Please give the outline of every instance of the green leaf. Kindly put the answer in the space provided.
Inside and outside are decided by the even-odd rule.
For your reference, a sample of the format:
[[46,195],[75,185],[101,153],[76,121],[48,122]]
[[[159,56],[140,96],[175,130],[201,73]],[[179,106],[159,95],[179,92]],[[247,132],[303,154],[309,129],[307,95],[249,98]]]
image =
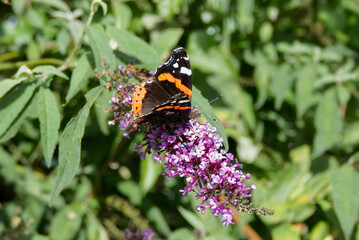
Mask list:
[[4,134],[8,129],[12,123],[16,120],[16,118],[20,113],[31,98],[35,89],[36,85],[34,82],[27,82],[17,86],[2,98],[0,100],[0,136]]
[[300,117],[304,116],[303,115],[309,107],[312,101],[313,88],[313,84],[316,78],[316,73],[315,75],[314,66],[311,64],[307,64],[299,73],[296,82],[296,101],[297,115]]
[[359,193],[358,189],[359,183],[359,175],[357,171],[353,169],[353,166],[345,165],[331,172],[330,178],[330,182],[333,189],[333,196],[334,210],[339,220],[342,229],[346,238],[350,237],[352,231],[358,216],[359,210]]
[[156,36],[154,36],[151,42],[151,46],[155,49],[159,56],[163,58],[169,55],[171,50],[175,47],[183,33],[184,32],[182,28],[167,28],[158,33]]
[[231,78],[226,81],[222,80],[222,84],[215,80],[218,79],[218,75],[210,79],[209,83],[217,89],[223,94],[223,98],[224,102],[230,106],[241,113],[243,117],[246,124],[250,130],[255,130],[256,124],[256,120],[254,112],[253,107],[252,97],[242,89],[238,82],[232,80]]
[[147,43],[141,39],[123,29],[119,29],[112,27],[108,27],[107,32],[111,38],[113,38],[118,44],[121,52],[123,52],[133,57],[137,57],[142,63],[147,64],[154,67],[149,70],[155,70],[162,62],[154,49]]
[[109,39],[106,34],[103,30],[102,28],[86,27],[86,31],[92,51],[94,55],[97,71],[99,71],[103,68],[104,64],[103,57],[109,67],[109,70],[115,70],[116,68],[116,64],[115,57],[111,48],[109,44]]
[[179,206],[178,210],[180,213],[186,220],[189,224],[191,224],[194,229],[197,229],[200,230],[204,235],[207,231],[206,227],[204,224],[198,216],[192,212],[185,209],[186,208],[180,207]]
[[93,72],[93,70],[89,62],[86,54],[83,54],[80,58],[76,67],[73,71],[70,82],[70,86],[65,99],[67,104],[78,92],[83,86],[87,84],[88,80],[91,76]]
[[139,205],[141,203],[142,199],[142,193],[140,188],[138,185],[138,184],[131,180],[127,180],[129,181],[124,181],[118,182],[116,186],[119,192],[127,197],[131,203],[135,205]]
[[162,166],[153,160],[153,155],[146,155],[146,158],[140,162],[140,181],[139,181],[143,196],[144,196],[152,189],[158,178],[161,175],[162,171]]
[[292,84],[294,77],[293,70],[289,64],[288,63],[284,63],[272,69],[271,78],[271,83],[270,87],[271,91],[272,92],[275,99],[275,109],[278,110],[280,109],[283,102],[285,96],[287,92],[290,88]]
[[198,236],[195,235],[194,231],[189,230],[191,229],[186,228],[182,227],[184,228],[181,228],[174,230],[168,238],[168,240],[178,240],[182,239],[191,240],[198,240]]
[[53,155],[57,142],[60,125],[60,113],[58,108],[56,99],[50,89],[41,86],[38,96],[37,100],[37,113],[39,120],[40,124],[41,140],[43,150],[43,154],[45,158],[47,166],[49,167],[51,166],[51,162]]
[[0,99],[9,91],[14,87],[26,79],[28,78],[22,78],[20,79],[15,79],[17,80],[11,79],[5,79],[0,81]]
[[[95,107],[94,108],[97,119],[98,124],[101,131],[104,135],[108,135],[109,133],[108,124],[109,112],[106,112],[105,109],[108,109],[110,105],[109,102],[111,99],[113,95],[113,93],[107,89],[105,89],[97,99],[95,103]],[[110,117],[113,117],[112,113]]]
[[66,206],[58,211],[53,217],[50,225],[49,234],[51,239],[55,240],[74,239],[81,226],[83,214],[84,214],[84,206],[82,202],[75,202],[70,205]]
[[71,119],[67,124],[61,136],[59,146],[59,164],[54,186],[52,190],[50,204],[52,204],[55,199],[60,193],[65,186],[68,185],[75,175],[78,169],[81,157],[81,143],[85,128],[86,123],[91,107],[97,98],[103,90],[103,86],[99,86],[92,89],[85,95],[87,102],[76,117]]
[[[151,221],[153,226],[155,227],[155,229],[165,236],[167,237],[171,232],[171,230],[168,224],[168,222],[162,212],[160,208],[155,205],[151,205],[153,206],[148,210],[146,215],[149,221]],[[153,160],[153,159],[151,161],[155,162]]]
[[67,30],[63,29],[61,29],[56,38],[56,42],[58,46],[59,50],[59,52],[63,55],[67,54],[66,53],[67,48],[71,40],[71,38]]
[[282,223],[274,228],[272,231],[272,236],[273,240],[291,239],[292,240],[300,240],[300,233],[298,229],[297,229],[293,226],[288,225],[284,223]]
[[12,9],[17,16],[21,16],[23,13],[26,7],[26,1],[24,0],[13,0],[12,2],[11,0],[11,5]]
[[253,0],[240,0],[237,5],[238,23],[240,32],[245,35],[250,33],[253,31],[254,21],[255,21],[254,16],[255,1]]
[[86,235],[88,240],[108,240],[109,238],[106,230],[102,225],[97,218],[93,213],[89,211],[86,215]]
[[33,112],[37,112],[36,111],[37,94],[35,93],[32,97],[30,101],[28,103],[20,113],[19,115],[15,120],[10,127],[0,138],[0,143],[6,142],[7,141],[14,137],[20,129],[27,117],[30,117]]
[[60,0],[32,0],[32,2],[41,4],[45,4],[58,9],[68,13],[72,12],[71,11],[68,5],[64,1]]
[[73,19],[67,23],[68,30],[71,34],[73,41],[76,42],[80,41],[82,36],[83,36],[84,28],[84,24],[80,21],[76,19]]
[[211,125],[217,129],[218,133],[223,139],[223,143],[226,150],[228,150],[229,146],[228,145],[228,140],[224,129],[221,123],[221,122],[216,116],[214,112],[207,99],[203,97],[200,91],[194,86],[192,86],[192,102],[198,106],[198,110],[208,121]]
[[341,130],[342,121],[339,115],[339,107],[337,102],[334,88],[330,88],[324,92],[323,96],[320,98],[319,103],[316,110],[314,122],[316,130],[313,146],[313,156],[314,158],[319,156],[334,145],[337,141]]
[[63,78],[67,80],[69,79],[66,75],[55,67],[51,65],[41,65],[36,67],[31,71],[34,73],[48,73],[56,75]]
[[[92,3],[92,9],[96,9],[98,6],[99,5],[101,6],[103,11],[103,15],[106,15],[107,13],[107,4],[101,0],[93,0]],[[97,10],[92,10],[95,11]]]
[[359,144],[359,121],[351,123],[348,127],[347,125],[347,127],[343,133],[343,137],[341,143],[344,146],[354,146]]
[[263,106],[263,105],[267,99],[268,95],[269,81],[270,74],[270,70],[269,66],[270,64],[267,60],[263,54],[258,51],[256,51],[255,56],[255,63],[254,78],[256,85],[256,86],[258,93],[257,102],[256,100],[255,106],[257,109]]
[[336,89],[337,95],[339,102],[339,103],[343,104],[347,104],[347,103],[350,99],[351,98],[351,94],[348,88],[342,84],[336,84]]

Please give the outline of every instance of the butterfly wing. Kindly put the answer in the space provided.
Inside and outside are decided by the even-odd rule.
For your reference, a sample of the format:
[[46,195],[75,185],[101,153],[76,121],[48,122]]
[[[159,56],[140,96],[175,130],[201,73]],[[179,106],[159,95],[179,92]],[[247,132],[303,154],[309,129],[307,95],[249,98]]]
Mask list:
[[144,83],[137,88],[134,95],[132,107],[135,115],[135,122],[140,122],[147,121],[154,122],[154,121],[163,123],[168,121],[175,122],[183,121],[187,119],[191,108],[191,100],[192,88],[191,69],[188,55],[182,47],[172,50],[170,59],[165,63],[158,67],[155,73],[155,80]]

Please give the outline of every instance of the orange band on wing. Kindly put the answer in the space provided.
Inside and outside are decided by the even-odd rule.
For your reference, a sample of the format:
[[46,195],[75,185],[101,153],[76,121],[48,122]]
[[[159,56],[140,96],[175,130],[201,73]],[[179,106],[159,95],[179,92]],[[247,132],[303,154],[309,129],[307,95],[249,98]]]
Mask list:
[[173,109],[186,110],[190,109],[190,107],[186,107],[174,106],[166,106],[156,109],[156,111],[160,111],[166,109]]
[[144,98],[146,93],[146,89],[145,89],[144,85],[140,85],[135,91],[134,95],[132,99],[132,110],[135,116],[138,117],[141,115],[142,105],[142,101]]
[[168,73],[163,73],[159,75],[158,78],[159,81],[164,81],[166,80],[172,83],[175,83],[176,87],[185,94],[189,96],[190,99],[191,97],[192,91],[187,87],[181,83],[181,80],[173,77],[172,74]]

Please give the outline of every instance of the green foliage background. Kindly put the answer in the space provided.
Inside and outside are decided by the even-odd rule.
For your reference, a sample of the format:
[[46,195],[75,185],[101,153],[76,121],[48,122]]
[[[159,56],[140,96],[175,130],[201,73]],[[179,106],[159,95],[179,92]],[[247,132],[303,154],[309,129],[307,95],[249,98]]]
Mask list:
[[[359,3],[355,0],[331,1],[292,1],[216,0],[98,1],[2,0],[0,14],[0,233],[1,239],[122,239],[124,228],[149,227],[160,237],[167,239],[261,239],[317,239],[330,236],[336,239],[359,239],[358,217],[359,207],[358,175],[359,151],[359,64]],[[257,188],[253,193],[253,203],[276,210],[274,216],[260,217],[240,213],[238,225],[225,227],[210,213],[203,215],[195,211],[196,200],[190,196],[182,197],[178,191],[186,184],[180,179],[166,180],[162,175],[162,168],[150,158],[141,161],[133,150],[136,143],[141,143],[143,134],[134,135],[131,140],[125,139],[117,127],[106,125],[113,116],[104,112],[112,95],[105,87],[109,77],[95,78],[94,74],[104,71],[103,56],[110,70],[115,70],[118,64],[125,65],[135,58],[140,66],[153,70],[168,57],[171,49],[182,45],[189,53],[193,70],[193,83],[208,100],[223,94],[223,98],[211,104],[226,131],[229,141],[229,149],[244,165],[244,172],[250,172]]]

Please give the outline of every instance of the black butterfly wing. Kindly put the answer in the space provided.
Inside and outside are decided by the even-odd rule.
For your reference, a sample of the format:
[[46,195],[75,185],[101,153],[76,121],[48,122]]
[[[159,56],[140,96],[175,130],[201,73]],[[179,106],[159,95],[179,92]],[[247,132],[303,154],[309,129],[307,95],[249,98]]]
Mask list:
[[152,121],[160,122],[173,121],[178,122],[187,119],[190,111],[192,90],[191,69],[188,55],[183,48],[180,47],[172,50],[170,59],[165,63],[158,67],[155,73],[155,80],[143,84],[136,89],[133,101],[133,111],[136,117],[135,121],[138,122],[147,121],[154,122]]

